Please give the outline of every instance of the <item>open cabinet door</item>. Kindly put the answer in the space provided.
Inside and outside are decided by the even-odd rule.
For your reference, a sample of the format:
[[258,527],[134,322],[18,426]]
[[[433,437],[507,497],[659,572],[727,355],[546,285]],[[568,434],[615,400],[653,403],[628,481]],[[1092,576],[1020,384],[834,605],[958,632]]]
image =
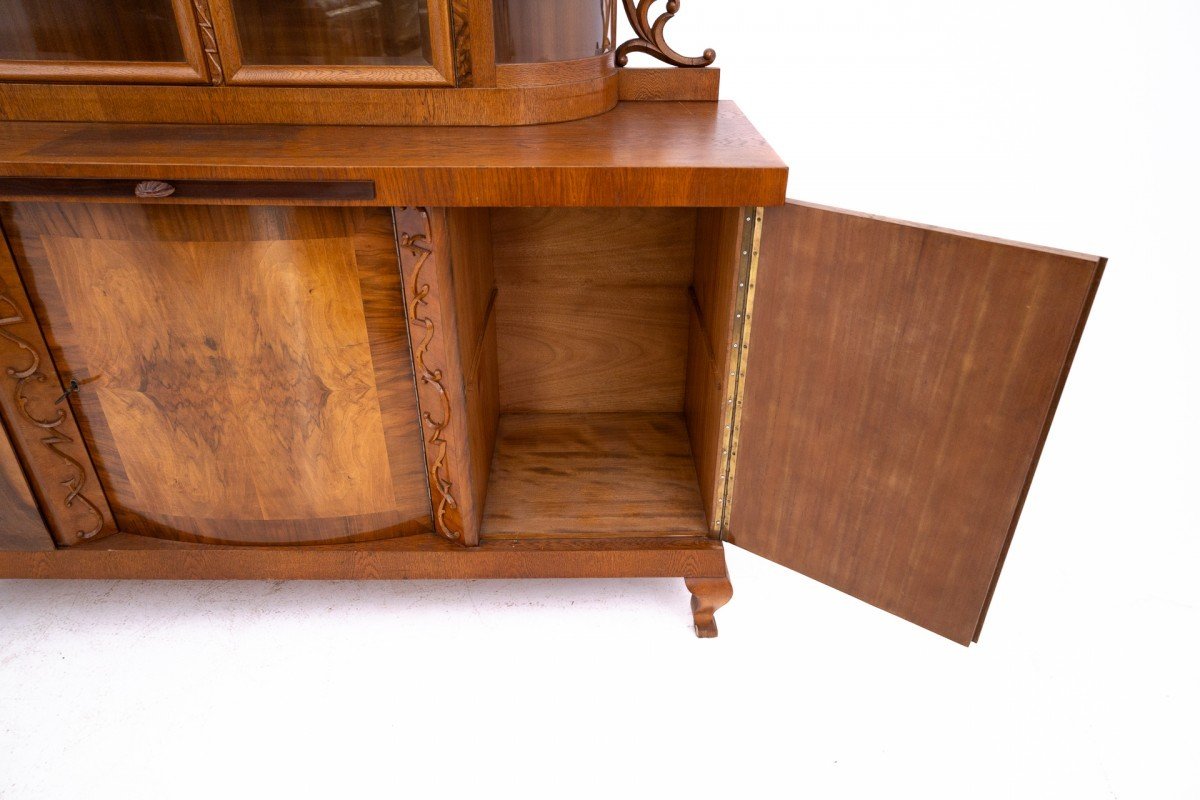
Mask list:
[[791,203],[766,210],[757,271],[727,540],[965,645],[976,639],[1104,265],[1104,259],[1030,247],[813,206]]

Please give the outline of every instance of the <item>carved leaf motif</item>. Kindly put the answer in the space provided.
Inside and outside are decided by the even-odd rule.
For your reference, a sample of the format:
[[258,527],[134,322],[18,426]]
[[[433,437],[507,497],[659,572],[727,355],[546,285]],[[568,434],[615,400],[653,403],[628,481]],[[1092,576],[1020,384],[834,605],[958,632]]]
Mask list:
[[202,48],[208,63],[212,83],[218,85],[224,83],[224,76],[219,54],[217,40],[208,5],[207,0],[193,0],[193,5],[196,12],[197,24],[200,34]]

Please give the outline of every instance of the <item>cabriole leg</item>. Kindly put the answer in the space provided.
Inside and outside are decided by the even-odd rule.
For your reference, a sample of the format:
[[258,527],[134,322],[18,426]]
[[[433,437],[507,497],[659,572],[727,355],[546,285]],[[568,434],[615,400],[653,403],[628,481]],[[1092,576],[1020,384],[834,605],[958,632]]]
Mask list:
[[685,577],[685,584],[692,595],[691,604],[694,619],[696,635],[700,638],[715,638],[718,633],[714,617],[716,611],[727,603],[731,599],[733,592],[732,585],[727,574],[723,577],[714,578],[708,577]]

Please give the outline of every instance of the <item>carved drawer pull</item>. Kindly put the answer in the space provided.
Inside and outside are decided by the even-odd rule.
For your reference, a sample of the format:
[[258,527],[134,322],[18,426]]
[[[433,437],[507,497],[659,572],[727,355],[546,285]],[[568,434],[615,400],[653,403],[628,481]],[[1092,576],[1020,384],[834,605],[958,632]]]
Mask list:
[[134,192],[136,197],[145,199],[160,198],[165,198],[174,194],[176,190],[174,186],[165,182],[153,180],[139,182],[136,186]]

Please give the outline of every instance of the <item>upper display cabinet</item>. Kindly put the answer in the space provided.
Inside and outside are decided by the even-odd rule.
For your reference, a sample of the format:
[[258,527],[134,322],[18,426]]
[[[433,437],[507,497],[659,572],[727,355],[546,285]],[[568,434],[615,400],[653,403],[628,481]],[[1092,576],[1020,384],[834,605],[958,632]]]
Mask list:
[[[663,40],[664,26],[680,10],[676,0],[361,0],[0,0],[0,120],[224,123],[514,125],[578,119],[611,110],[619,96],[618,70],[633,52],[647,53],[673,66],[703,67],[713,62],[713,52],[688,58],[670,49]],[[617,18],[623,11],[635,36],[620,43]]]

